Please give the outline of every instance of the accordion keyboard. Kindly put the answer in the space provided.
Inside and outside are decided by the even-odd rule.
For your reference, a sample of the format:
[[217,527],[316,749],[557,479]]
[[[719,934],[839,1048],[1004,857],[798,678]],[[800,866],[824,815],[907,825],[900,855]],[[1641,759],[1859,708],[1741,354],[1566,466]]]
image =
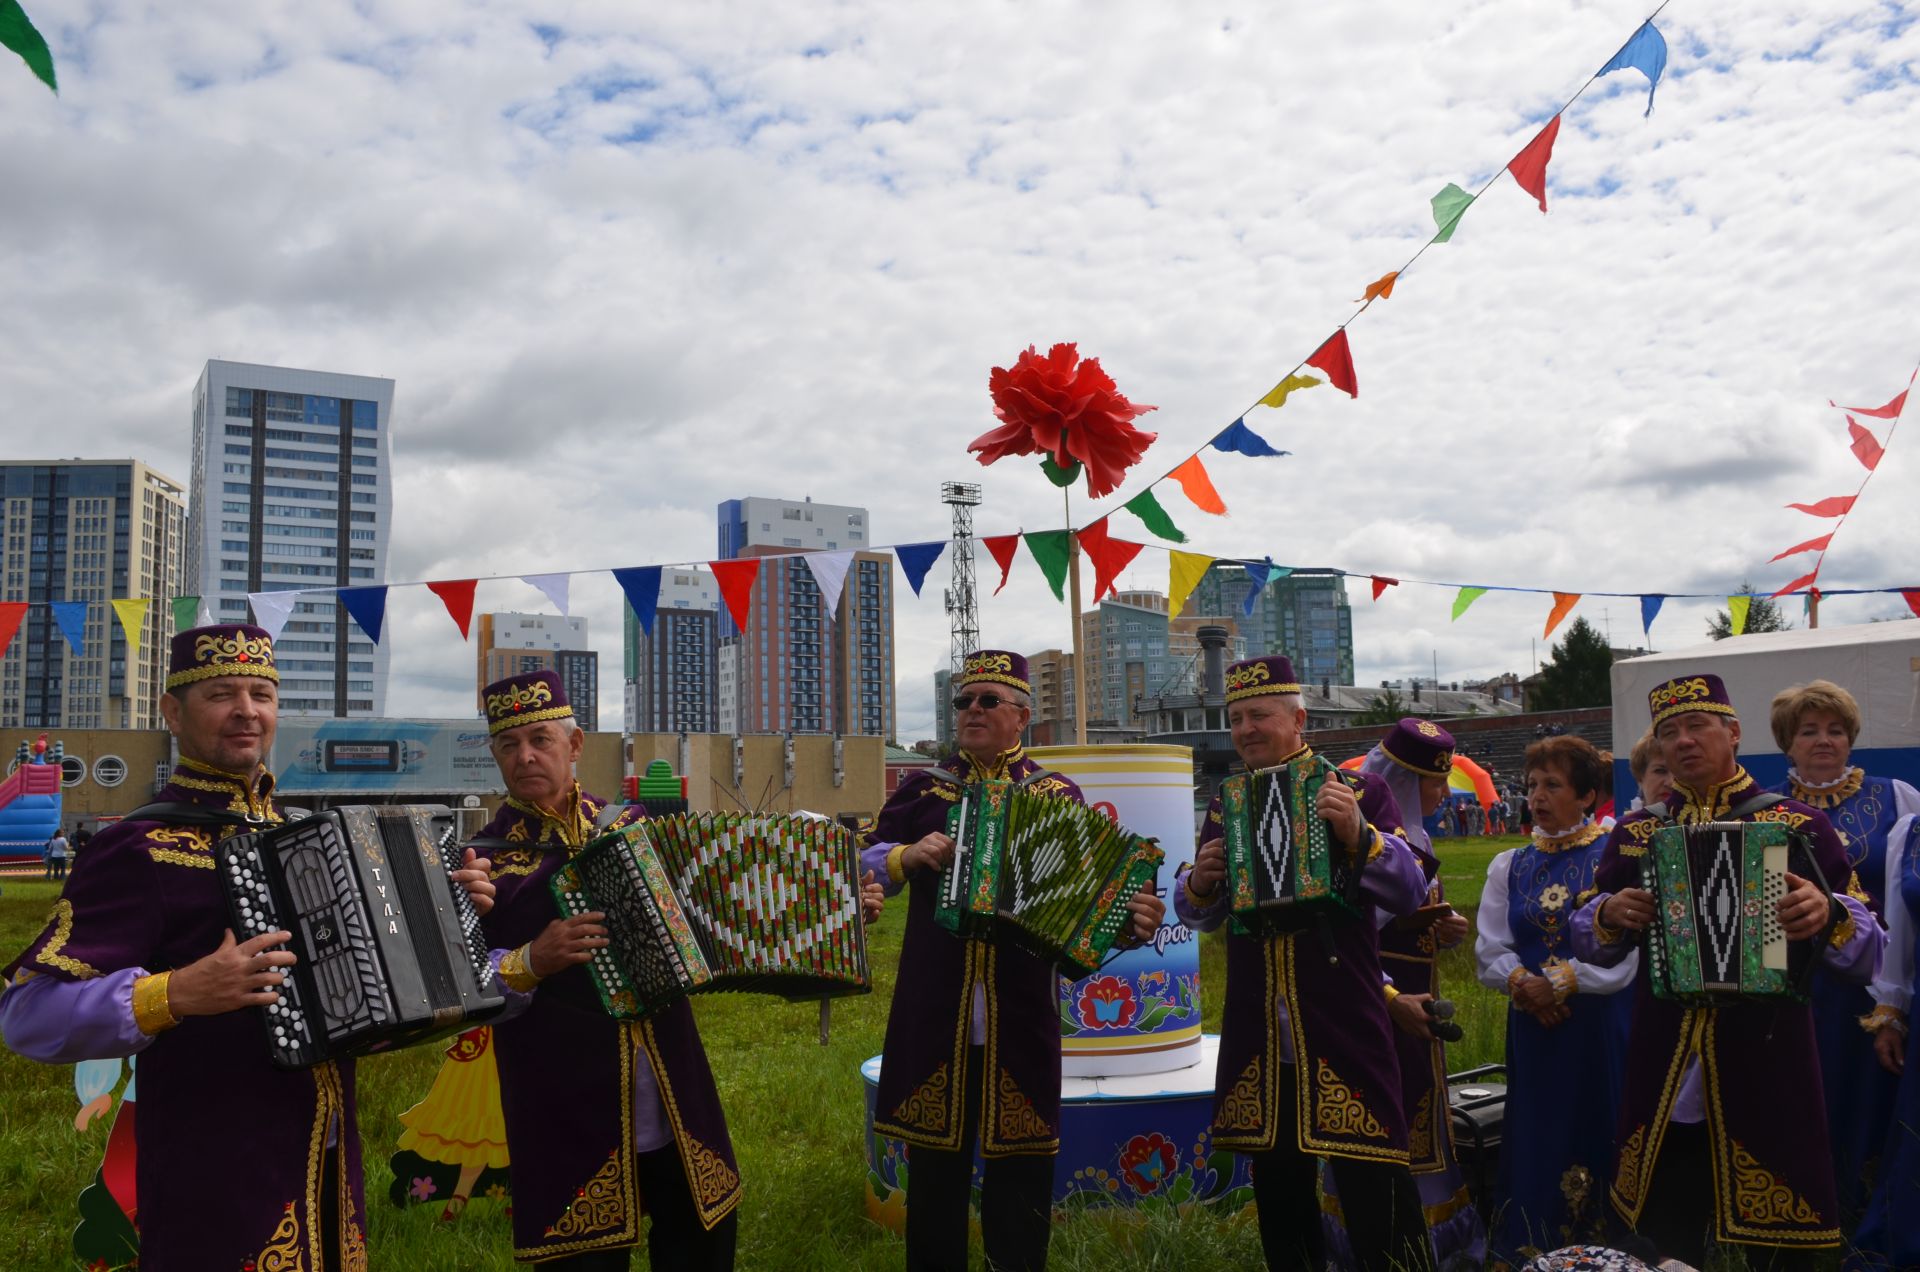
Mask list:
[[[275,930],[289,930],[277,912],[260,862],[260,846],[256,835],[233,836],[222,843],[223,867],[228,875],[228,893],[235,898],[239,931],[236,938],[242,942]],[[279,1001],[265,1008],[269,1022],[270,1046],[276,1060],[287,1065],[311,1064],[321,1058],[307,1014],[308,1006],[293,975],[286,975],[277,991]]]

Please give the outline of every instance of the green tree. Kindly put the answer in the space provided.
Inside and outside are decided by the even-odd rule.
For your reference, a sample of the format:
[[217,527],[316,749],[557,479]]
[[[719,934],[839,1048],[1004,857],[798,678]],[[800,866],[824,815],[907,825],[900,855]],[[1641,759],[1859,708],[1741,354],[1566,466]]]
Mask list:
[[[1750,634],[1788,630],[1794,626],[1785,616],[1778,604],[1770,597],[1753,594],[1753,586],[1749,580],[1743,580],[1736,593],[1750,596],[1751,600],[1743,634]],[[1723,640],[1733,635],[1731,614],[1723,610],[1713,614],[1709,622],[1709,634],[1714,641]]]
[[1407,714],[1406,705],[1393,689],[1388,688],[1381,693],[1367,709],[1355,715],[1349,722],[1350,727],[1378,725],[1391,725]]
[[1541,670],[1538,683],[1529,696],[1529,709],[1535,711],[1564,710],[1608,705],[1611,701],[1610,672],[1613,655],[1606,638],[1582,616],[1576,619],[1561,642],[1552,647],[1549,660]]

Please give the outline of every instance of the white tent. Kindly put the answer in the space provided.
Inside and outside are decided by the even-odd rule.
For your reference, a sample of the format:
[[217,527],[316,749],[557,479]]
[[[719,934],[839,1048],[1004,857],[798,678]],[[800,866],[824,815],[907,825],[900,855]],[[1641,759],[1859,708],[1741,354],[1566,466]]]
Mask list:
[[1846,687],[1861,706],[1863,721],[1853,758],[1871,773],[1915,782],[1920,776],[1920,621],[1909,620],[1748,635],[1616,662],[1611,670],[1614,752],[1621,761],[1650,723],[1647,695],[1654,686],[1677,675],[1706,671],[1722,677],[1742,721],[1741,754],[1761,781],[1778,780],[1785,772],[1768,723],[1771,700],[1781,690],[1819,677]]

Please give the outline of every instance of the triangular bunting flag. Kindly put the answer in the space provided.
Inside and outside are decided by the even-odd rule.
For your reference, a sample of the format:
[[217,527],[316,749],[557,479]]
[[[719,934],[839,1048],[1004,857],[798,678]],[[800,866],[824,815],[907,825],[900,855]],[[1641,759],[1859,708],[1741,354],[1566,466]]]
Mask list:
[[1884,453],[1884,449],[1872,433],[1849,417],[1848,427],[1851,440],[1850,449],[1856,458],[1869,471],[1875,470]]
[[201,597],[195,595],[175,597],[171,603],[174,629],[176,633],[190,629],[197,625],[196,620]]
[[[1901,590],[1901,596],[1916,617],[1920,617],[1920,589]],[[5,629],[0,626],[0,630]],[[1,650],[5,646],[0,646]]]
[[1805,541],[1787,549],[1770,558],[1770,562],[1780,560],[1806,551],[1825,550],[1834,534],[1829,534]]
[[1093,601],[1097,604],[1104,595],[1117,590],[1115,584],[1118,576],[1138,554],[1144,545],[1134,542],[1109,538],[1107,518],[1103,518],[1080,530],[1077,536],[1079,543],[1094,567]]
[[0,0],[0,46],[12,51],[22,59],[35,76],[51,90],[58,92],[56,73],[50,50],[43,36],[34,26],[17,0]]
[[338,598],[349,614],[376,646],[380,643],[388,588],[382,585],[338,589]]
[[1270,583],[1291,574],[1291,567],[1276,566],[1269,557],[1259,562],[1242,561],[1250,579],[1250,587],[1242,602],[1243,615],[1250,617],[1260,595]]
[[1772,594],[1773,599],[1792,593],[1810,585],[1816,581],[1819,570],[1817,565],[1815,570],[1796,579],[1787,584],[1778,591]]
[[1267,441],[1248,427],[1243,419],[1236,421],[1214,438],[1211,444],[1216,450],[1251,457],[1283,457],[1291,453],[1273,448]]
[[913,544],[897,545],[893,549],[915,595],[919,597],[923,582],[931,566],[946,548],[946,540]]
[[1644,594],[1639,599],[1643,623],[1643,632],[1650,636],[1650,627],[1662,607],[1665,596],[1660,594]]
[[1290,374],[1261,399],[1260,404],[1277,409],[1283,407],[1291,393],[1317,386],[1325,382],[1318,377],[1299,374]]
[[1543,214],[1547,211],[1545,190],[1546,172],[1560,124],[1560,117],[1557,113],[1525,148],[1511,160],[1507,168],[1521,188],[1536,199]]
[[196,621],[193,626],[206,626],[211,625],[215,622],[214,601],[212,597],[203,595],[200,599]]
[[1398,270],[1388,273],[1366,287],[1362,298],[1357,303],[1369,304],[1376,299],[1390,298],[1398,276]]
[[1187,537],[1180,531],[1149,488],[1142,491],[1123,505],[1124,509],[1132,513],[1142,521],[1150,532],[1164,539],[1177,543],[1187,542]]
[[1432,198],[1431,205],[1437,231],[1431,242],[1446,243],[1451,239],[1461,218],[1474,201],[1475,196],[1469,194],[1456,184],[1450,183]]
[[1459,590],[1452,607],[1451,620],[1456,621],[1478,599],[1489,590],[1484,587],[1463,587]]
[[1331,385],[1353,397],[1357,397],[1357,382],[1346,329],[1342,326],[1306,360],[1306,364],[1325,372]]
[[1039,565],[1057,600],[1065,601],[1064,588],[1069,560],[1069,532],[1065,530],[1026,533],[1024,538],[1030,553]]
[[1169,552],[1170,580],[1169,584],[1170,618],[1178,617],[1191,593],[1204,576],[1214,559],[1205,555],[1178,551]]
[[449,615],[461,632],[464,641],[469,639],[470,626],[477,584],[475,579],[431,581],[425,585],[441,599]]
[[[1895,419],[1901,415],[1909,391],[1904,390],[1883,406],[1878,408],[1839,408],[1856,415],[1884,419]],[[1830,406],[1838,405],[1830,400]]]
[[736,628],[745,629],[750,614],[753,588],[761,566],[759,557],[713,561],[708,563]]
[[1639,70],[1649,79],[1649,93],[1647,109],[1643,117],[1650,116],[1653,105],[1654,93],[1665,68],[1667,59],[1667,43],[1662,35],[1648,19],[1607,64],[1601,68],[1596,77],[1629,68]]
[[248,594],[248,599],[258,626],[267,631],[272,639],[277,640],[303,594],[299,591],[285,590],[279,591]]
[[28,602],[0,602],[0,658],[4,656],[19,628],[29,607]]
[[1199,455],[1195,454],[1178,466],[1168,476],[1180,485],[1187,498],[1203,511],[1216,515],[1226,515],[1227,509],[1213,484]]
[[655,566],[617,568],[611,571],[620,587],[643,633],[650,638],[657,610],[664,567]]
[[1845,515],[1850,511],[1855,501],[1856,496],[1836,496],[1820,500],[1812,504],[1793,503],[1785,506],[1819,517],[1836,517]]
[[75,656],[84,656],[85,649],[84,640],[88,601],[66,601],[62,602],[52,602],[50,606],[57,624]]
[[569,599],[570,575],[565,573],[547,573],[521,576],[522,580],[542,592],[555,606],[562,616],[569,616]]
[[151,598],[124,598],[111,601],[125,637],[130,653],[138,654],[141,646],[141,634],[145,616],[151,604]]
[[854,557],[854,550],[806,553],[801,557],[812,574],[816,585],[822,593],[825,612],[830,618],[836,614],[845,579]]
[[1557,592],[1553,593],[1554,603],[1542,635],[1543,640],[1549,639],[1553,631],[1578,602],[1583,595]]
[[1371,581],[1372,599],[1377,602],[1388,586],[1399,586],[1399,579],[1384,576],[1369,576]]
[[995,595],[1006,586],[1021,536],[1017,534],[985,537],[981,541],[1001,570],[1000,582],[995,589]]
[[1752,599],[1752,595],[1737,595],[1728,597],[1728,603],[1731,634],[1735,636],[1743,634],[1748,618]]

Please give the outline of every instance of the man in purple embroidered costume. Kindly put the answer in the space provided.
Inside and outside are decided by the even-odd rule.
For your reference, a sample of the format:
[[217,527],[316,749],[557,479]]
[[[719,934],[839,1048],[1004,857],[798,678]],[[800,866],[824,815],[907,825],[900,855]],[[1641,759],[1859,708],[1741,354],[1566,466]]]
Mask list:
[[[1819,1251],[1838,1245],[1837,1206],[1811,1010],[1805,1005],[1744,1003],[1696,1009],[1653,998],[1642,959],[1619,1127],[1619,1160],[1610,1196],[1618,1215],[1669,1254],[1704,1267],[1707,1237],[1768,1250],[1774,1266],[1815,1266]],[[1575,956],[1602,964],[1622,958],[1653,920],[1655,898],[1638,885],[1647,842],[1667,817],[1682,825],[1718,821],[1782,821],[1809,838],[1814,858],[1836,894],[1831,901],[1811,883],[1793,876],[1777,908],[1788,940],[1809,940],[1833,925],[1818,958],[1827,974],[1858,982],[1872,976],[1885,935],[1864,905],[1850,895],[1846,848],[1823,813],[1801,802],[1765,793],[1737,761],[1740,723],[1720,677],[1701,673],[1668,680],[1649,694],[1653,729],[1676,785],[1666,801],[1624,817],[1609,836],[1595,879],[1597,893],[1573,919]]]
[[651,1267],[682,1269],[731,1268],[741,1183],[718,1094],[690,1007],[685,999],[634,1024],[607,1016],[583,965],[607,939],[599,913],[562,919],[549,889],[552,874],[598,833],[641,819],[640,809],[609,810],[605,800],[582,791],[572,772],[584,742],[558,675],[539,670],[494,682],[483,693],[493,752],[510,798],[476,840],[490,855],[498,900],[483,925],[511,1004],[493,1028],[511,1171],[515,1258],[584,1272],[626,1268],[645,1227]]
[[[1394,1035],[1382,990],[1383,978],[1375,923],[1358,918],[1266,940],[1232,933],[1227,942],[1227,982],[1212,1129],[1215,1146],[1250,1154],[1263,1250],[1270,1267],[1322,1266],[1326,1256],[1315,1191],[1316,1158],[1329,1158],[1359,1266],[1429,1269],[1433,1262],[1422,1207],[1409,1167],[1409,1142]],[[1331,824],[1339,850],[1361,858],[1364,902],[1393,916],[1417,910],[1428,888],[1419,860],[1400,837],[1401,815],[1379,777],[1343,772],[1322,786],[1316,812]],[[1228,671],[1225,696],[1235,749],[1250,770],[1273,767],[1311,754],[1302,737],[1306,714],[1289,658],[1275,654],[1234,664]],[[1228,919],[1222,806],[1213,800],[1193,866],[1176,889],[1175,910],[1189,927],[1210,931]]]
[[[1006,1272],[1044,1267],[1049,1236],[1054,1156],[1058,1150],[1061,1065],[1055,968],[1010,942],[962,940],[940,927],[933,916],[938,879],[954,850],[945,823],[965,783],[986,778],[1010,779],[1038,792],[1083,803],[1078,787],[1027,758],[1019,742],[1031,714],[1027,663],[1019,654],[987,649],[968,656],[953,689],[958,753],[937,767],[915,771],[888,800],[867,839],[861,867],[879,875],[888,894],[913,885],[876,1099],[875,1131],[909,1144],[911,1177],[907,1211],[907,1264],[912,1269],[966,1268],[970,1185],[976,1137],[986,1161],[980,1217],[988,1266]],[[1165,908],[1158,897],[1143,891],[1130,902],[1137,940],[1156,931]]]
[[[288,1072],[272,1066],[257,1011],[276,1002],[281,970],[296,961],[280,931],[235,944],[215,863],[214,843],[242,829],[282,821],[264,761],[276,732],[278,675],[268,632],[240,624],[181,631],[173,640],[162,710],[181,757],[159,799],[173,816],[123,820],[102,831],[78,860],[45,930],[5,971],[13,985],[0,1000],[0,1029],[13,1049],[36,1060],[58,1063],[140,1054],[136,1169],[142,1268],[162,1272],[273,1266],[339,1272],[367,1268],[353,1062],[344,1060]],[[482,909],[491,901],[482,861],[460,876]]]

